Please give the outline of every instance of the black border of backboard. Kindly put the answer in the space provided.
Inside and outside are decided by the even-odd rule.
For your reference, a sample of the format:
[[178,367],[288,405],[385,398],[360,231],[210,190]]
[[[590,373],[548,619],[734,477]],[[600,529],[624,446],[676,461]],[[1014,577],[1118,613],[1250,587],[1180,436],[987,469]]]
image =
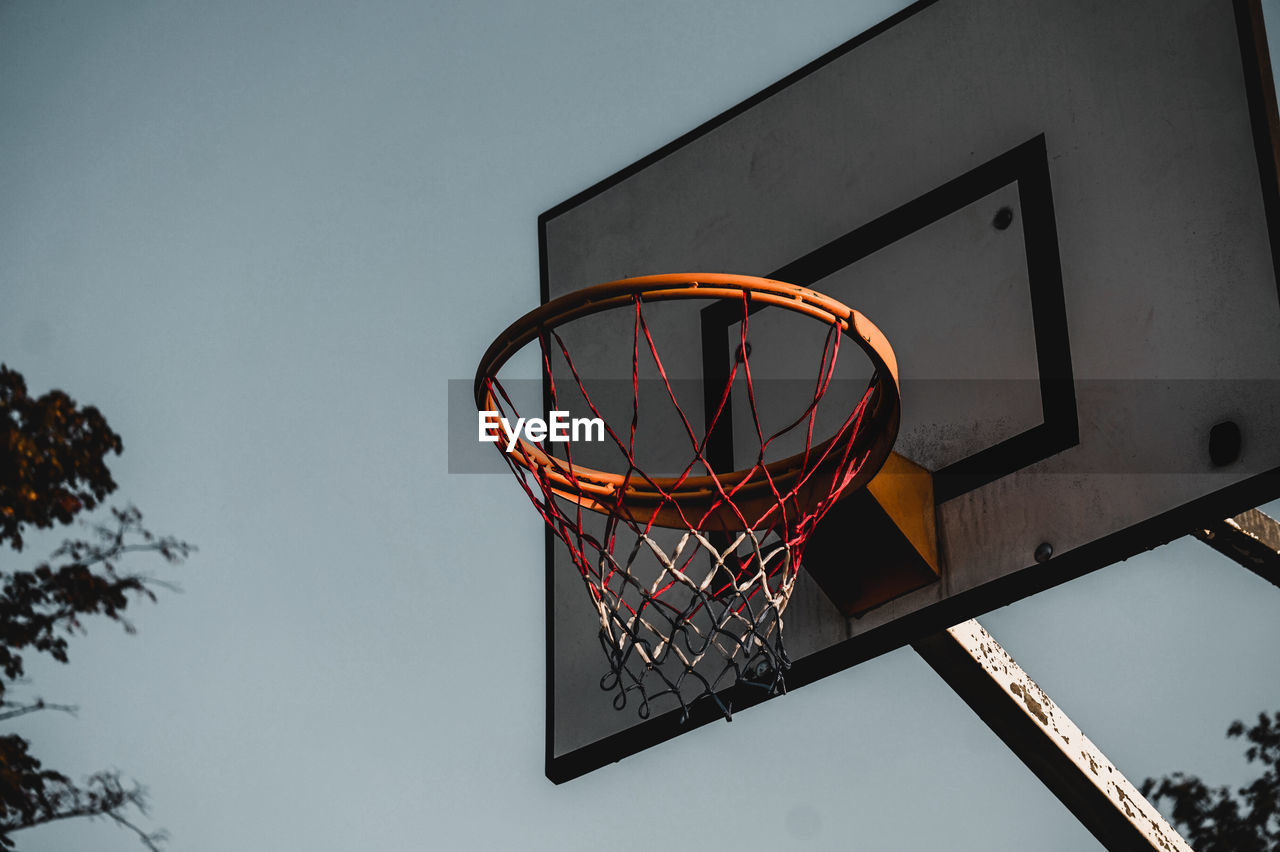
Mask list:
[[[1045,563],[1035,572],[1021,572],[953,597],[799,661],[787,674],[791,690],[898,648],[919,637],[1064,582],[1181,537],[1207,518],[1222,519],[1280,496],[1280,468],[1275,468]],[[1231,0],[1237,25],[1243,72],[1278,295],[1280,286],[1280,127],[1260,0]],[[554,534],[545,532],[545,638],[546,642],[545,743],[545,774],[555,784],[566,782],[722,717],[705,706],[695,705],[690,719],[682,725],[675,714],[667,714],[557,757],[553,754],[554,714]],[[554,218],[605,191],[889,29],[939,1],[920,0],[910,6],[640,160],[544,212],[538,219],[540,290],[542,304],[550,299],[546,225]],[[737,710],[761,702],[759,694],[733,694]]]
[[[1078,444],[1079,429],[1064,295],[1045,138],[1042,134],[793,260],[765,277],[812,288],[821,280],[1011,184],[1017,184],[1043,422],[934,472],[935,501],[941,503]],[[719,301],[702,309],[701,320],[706,423],[715,420],[723,388],[730,374],[733,350],[729,331],[742,317],[742,306]],[[708,441],[708,457],[717,469],[732,470],[732,410],[725,406]],[[748,310],[751,314],[761,309],[757,304]]]

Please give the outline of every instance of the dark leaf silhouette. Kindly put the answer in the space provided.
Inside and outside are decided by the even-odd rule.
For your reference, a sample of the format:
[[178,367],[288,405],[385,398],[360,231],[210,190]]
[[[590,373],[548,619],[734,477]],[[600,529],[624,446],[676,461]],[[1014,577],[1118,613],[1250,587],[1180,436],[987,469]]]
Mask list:
[[79,511],[93,508],[117,487],[104,461],[107,454],[123,451],[122,438],[109,428],[105,419],[94,406],[79,408],[67,394],[55,390],[34,399],[29,395],[22,375],[0,364],[0,445],[5,449],[0,455],[0,540],[21,551],[24,524],[46,529],[57,523],[68,524]]
[[1172,807],[1171,814],[1174,824],[1196,852],[1278,852],[1280,844],[1280,713],[1271,714],[1261,713],[1253,726],[1247,728],[1241,720],[1233,722],[1226,733],[1229,738],[1244,737],[1249,744],[1244,754],[1249,762],[1262,764],[1262,774],[1247,786],[1232,792],[1227,786],[1211,788],[1195,776],[1177,772],[1158,780],[1149,778],[1143,783],[1142,792],[1156,805],[1167,799]]

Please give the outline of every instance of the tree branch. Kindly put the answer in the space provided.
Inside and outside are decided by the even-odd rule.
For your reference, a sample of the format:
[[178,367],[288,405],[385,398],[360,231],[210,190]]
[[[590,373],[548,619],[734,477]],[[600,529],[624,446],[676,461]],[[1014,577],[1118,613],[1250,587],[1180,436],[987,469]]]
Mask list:
[[[23,650],[28,649],[47,654],[61,662],[68,662],[68,636],[82,630],[80,616],[103,615],[118,622],[131,634],[135,628],[122,614],[137,597],[156,601],[156,587],[176,591],[179,587],[143,574],[117,572],[118,560],[142,552],[156,553],[170,563],[182,562],[196,548],[172,537],[157,537],[143,526],[141,512],[131,505],[125,509],[111,508],[112,523],[95,525],[90,539],[67,540],[34,570],[0,574],[0,700],[9,684],[24,674]],[[50,564],[65,559],[64,565]]]
[[163,830],[151,833],[147,832],[117,813],[109,813],[105,815],[122,827],[132,831],[137,834],[142,844],[151,852],[163,852],[161,844],[168,840],[169,836],[167,832]]
[[164,831],[149,833],[124,816],[124,811],[131,807],[145,815],[147,811],[146,790],[141,785],[124,786],[118,772],[101,772],[89,777],[84,787],[78,787],[58,773],[41,772],[43,782],[31,808],[18,813],[12,809],[0,810],[0,844],[12,847],[11,833],[68,819],[83,818],[106,818],[135,833],[150,852],[163,852],[162,845],[168,837]]
[[48,709],[60,711],[75,716],[78,711],[78,707],[73,705],[64,705],[47,702],[42,698],[37,698],[33,703],[23,704],[6,700],[0,700],[0,717],[0,721],[4,721],[34,712]]

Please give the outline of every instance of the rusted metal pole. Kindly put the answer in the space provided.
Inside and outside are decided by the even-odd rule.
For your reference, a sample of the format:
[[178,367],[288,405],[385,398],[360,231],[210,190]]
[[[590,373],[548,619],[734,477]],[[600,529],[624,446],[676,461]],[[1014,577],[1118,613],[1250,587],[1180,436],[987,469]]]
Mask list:
[[913,647],[1108,850],[1177,850],[1191,852],[1191,848],[1148,801],[1056,705],[976,620],[970,620],[916,642]]
[[1280,587],[1280,523],[1255,508],[1233,517],[1214,523],[1201,530],[1195,530],[1192,534],[1210,546],[1271,583]]

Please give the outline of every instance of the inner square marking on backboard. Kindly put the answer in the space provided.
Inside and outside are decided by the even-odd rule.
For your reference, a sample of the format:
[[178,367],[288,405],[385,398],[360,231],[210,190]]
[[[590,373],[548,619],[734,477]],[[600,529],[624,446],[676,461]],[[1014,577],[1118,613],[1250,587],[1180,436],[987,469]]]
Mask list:
[[[1078,444],[1079,432],[1064,297],[1045,142],[1042,134],[782,266],[765,277],[813,287],[821,280],[1009,184],[1017,183],[1022,222],[1043,421],[1039,424],[935,471],[935,499],[939,504]],[[702,309],[705,409],[708,422],[719,404],[719,394],[729,374],[735,345],[729,332],[739,313],[733,305],[718,303]],[[732,413],[726,409],[709,440],[708,455],[718,469],[733,469]]]

